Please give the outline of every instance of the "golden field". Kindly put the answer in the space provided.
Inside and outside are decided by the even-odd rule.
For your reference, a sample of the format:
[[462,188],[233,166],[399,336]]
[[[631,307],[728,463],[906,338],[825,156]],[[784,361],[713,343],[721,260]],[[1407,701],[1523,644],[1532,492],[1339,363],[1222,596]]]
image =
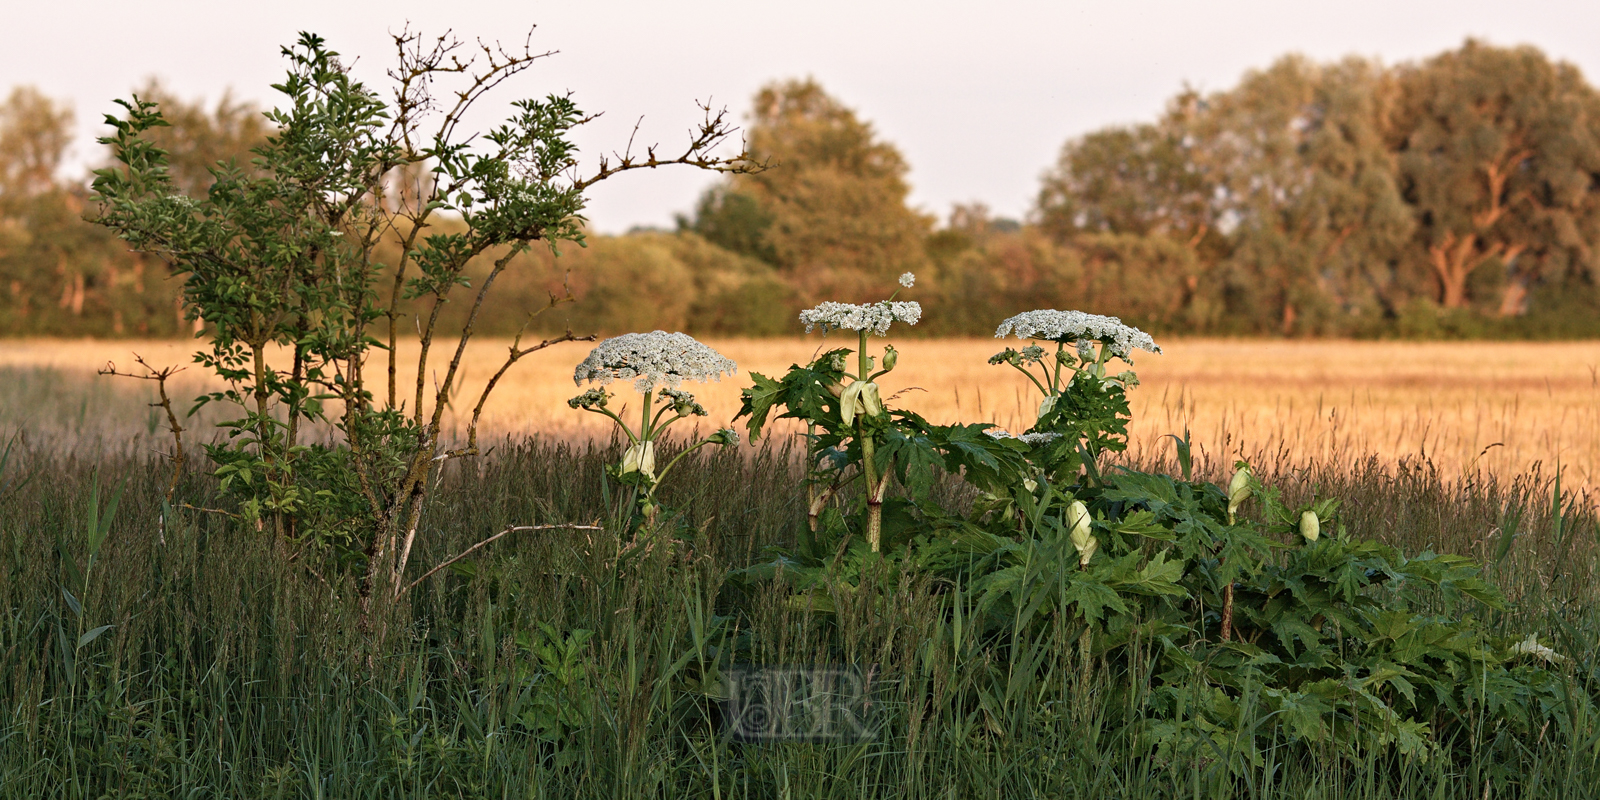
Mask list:
[[[1570,485],[1600,485],[1600,343],[1445,343],[1175,339],[1164,341],[1165,355],[1139,354],[1136,367],[1143,384],[1132,392],[1134,449],[1171,448],[1162,435],[1190,429],[1198,450],[1220,465],[1240,454],[1279,453],[1296,461],[1354,459],[1371,453],[1388,462],[1424,454],[1449,476],[1475,468],[1505,474],[1562,465]],[[155,365],[188,363],[192,342],[22,340],[0,343],[0,426],[112,445],[156,446],[160,422],[145,405],[154,389],[143,382],[94,376],[108,360],[126,369],[137,352]],[[937,422],[988,421],[1014,431],[1027,427],[1039,398],[1014,370],[985,363],[1004,344],[993,339],[896,341],[903,354],[897,370],[879,381],[896,402]],[[577,393],[570,375],[590,345],[571,342],[531,355],[512,368],[488,403],[481,428],[487,434],[536,432],[561,436],[605,435],[607,419],[567,408],[566,399]],[[792,362],[808,360],[824,344],[820,336],[801,339],[709,341],[744,370],[778,375]],[[449,418],[461,427],[484,382],[501,366],[508,341],[480,341],[471,349]],[[738,408],[742,376],[692,388],[710,411],[706,426],[725,425]],[[176,379],[175,395],[188,401],[207,384],[196,365]],[[428,382],[442,378],[444,367],[436,348]],[[637,397],[626,384],[613,387],[625,402],[636,405]],[[832,337],[826,347],[849,346],[854,339]]]

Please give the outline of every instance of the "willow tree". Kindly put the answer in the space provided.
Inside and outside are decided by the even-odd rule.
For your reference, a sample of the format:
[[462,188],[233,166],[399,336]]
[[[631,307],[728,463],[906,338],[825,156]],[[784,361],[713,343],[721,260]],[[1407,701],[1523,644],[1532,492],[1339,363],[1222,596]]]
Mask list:
[[1276,310],[1275,327],[1285,335],[1335,324],[1330,318],[1369,296],[1373,267],[1392,261],[1411,232],[1411,218],[1399,195],[1382,134],[1394,91],[1382,67],[1355,57],[1327,66],[1294,56],[1282,59],[1266,70],[1248,73],[1237,88],[1213,96],[1194,127],[1211,172],[1219,177],[1218,205],[1233,222],[1231,262],[1251,284],[1258,308]]
[[[1522,312],[1529,287],[1547,273],[1563,274],[1570,267],[1590,271],[1597,262],[1593,244],[1600,235],[1600,98],[1574,65],[1551,61],[1533,47],[1498,48],[1470,39],[1463,47],[1401,70],[1401,102],[1395,116],[1391,146],[1397,153],[1403,191],[1417,221],[1417,242],[1438,289],[1437,299],[1445,308],[1462,308],[1476,302],[1494,305],[1502,315]],[[1488,284],[1500,286],[1499,298],[1472,296],[1473,276],[1489,268]]]

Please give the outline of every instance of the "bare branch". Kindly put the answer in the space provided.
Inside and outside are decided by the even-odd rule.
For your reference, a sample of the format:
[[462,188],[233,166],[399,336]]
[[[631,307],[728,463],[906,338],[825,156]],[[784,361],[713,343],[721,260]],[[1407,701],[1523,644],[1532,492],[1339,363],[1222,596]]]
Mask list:
[[528,526],[511,526],[475,544],[464,551],[440,563],[420,577],[396,591],[396,597],[410,590],[442,570],[504,536],[513,532],[561,529],[599,531],[603,530],[603,526],[569,523]]

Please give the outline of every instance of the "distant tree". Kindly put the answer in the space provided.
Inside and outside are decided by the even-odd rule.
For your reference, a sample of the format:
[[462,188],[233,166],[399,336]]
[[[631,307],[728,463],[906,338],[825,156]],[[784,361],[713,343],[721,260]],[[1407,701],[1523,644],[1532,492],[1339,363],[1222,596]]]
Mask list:
[[751,154],[772,166],[765,172],[735,176],[703,197],[694,222],[685,225],[716,243],[775,265],[806,297],[845,296],[876,290],[884,278],[925,264],[924,241],[932,221],[906,206],[908,166],[894,145],[880,140],[871,126],[809,79],[770,84],[757,93],[747,139]]
[[734,253],[751,257],[774,265],[778,264],[778,258],[767,236],[774,220],[753,195],[736,189],[726,183],[719,183],[703,193],[691,218],[680,214],[677,219],[679,231],[692,231],[712,243]]
[[168,166],[174,187],[192,197],[203,197],[215,179],[213,173],[220,163],[248,169],[252,158],[252,150],[264,143],[273,127],[254,104],[235,100],[228,91],[209,110],[203,100],[184,101],[167,89],[157,80],[151,78],[137,95],[141,99],[155,104],[168,124],[148,133],[149,141],[167,152]]
[[59,104],[30,87],[15,87],[0,108],[0,201],[13,202],[55,189],[57,185],[56,174],[72,135],[73,111],[64,104]]
[[[1522,313],[1529,286],[1546,275],[1561,276],[1572,269],[1592,277],[1596,268],[1595,242],[1600,232],[1596,190],[1600,185],[1600,101],[1574,65],[1551,61],[1535,47],[1498,48],[1471,39],[1458,49],[1400,70],[1401,99],[1391,136],[1391,146],[1398,154],[1402,191],[1417,220],[1417,241],[1438,288],[1437,300],[1446,308],[1462,308],[1474,301],[1493,303],[1501,315]],[[1474,275],[1493,265],[1490,287],[1498,283],[1500,298],[1473,297]]]
[[1191,127],[1209,173],[1218,176],[1217,202],[1232,225],[1232,268],[1257,312],[1277,311],[1271,325],[1286,335],[1307,328],[1301,318],[1309,313],[1321,321],[1310,330],[1338,325],[1332,317],[1371,295],[1371,271],[1393,260],[1411,231],[1411,216],[1400,199],[1383,136],[1383,123],[1394,95],[1382,67],[1358,58],[1321,66],[1299,56],[1289,56],[1263,71],[1249,73],[1237,88],[1211,96]]
[[1190,92],[1175,100],[1166,118],[1157,123],[1104,129],[1067,142],[1055,166],[1045,177],[1037,202],[1037,215],[1040,226],[1062,241],[1079,232],[1167,236],[1194,246],[1216,229],[1218,212],[1215,202],[1215,177],[1205,172],[1205,162],[1193,152],[1196,142],[1186,134],[1185,123],[1199,99]]

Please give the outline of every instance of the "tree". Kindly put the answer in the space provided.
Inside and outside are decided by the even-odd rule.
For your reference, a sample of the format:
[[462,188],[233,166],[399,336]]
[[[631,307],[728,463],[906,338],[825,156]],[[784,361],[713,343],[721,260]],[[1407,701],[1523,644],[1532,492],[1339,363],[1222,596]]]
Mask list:
[[1217,226],[1214,177],[1203,170],[1204,164],[1194,153],[1195,140],[1185,134],[1186,111],[1198,98],[1187,94],[1175,101],[1166,119],[1159,123],[1103,129],[1064,144],[1055,168],[1046,174],[1036,205],[1039,225],[1063,242],[1078,232],[1168,236],[1195,248]]
[[47,192],[57,187],[56,174],[72,135],[73,114],[70,108],[59,104],[30,87],[16,87],[0,108],[0,200],[12,205],[26,198]]
[[879,140],[871,126],[809,79],[769,84],[756,95],[748,139],[751,155],[772,167],[764,172],[739,175],[705,195],[691,228],[715,242],[776,265],[808,298],[854,299],[876,290],[888,278],[925,264],[923,243],[932,221],[906,206],[908,166],[895,146]]
[[1593,274],[1597,258],[1592,245],[1600,231],[1595,189],[1600,186],[1600,100],[1572,64],[1553,63],[1534,47],[1498,48],[1470,39],[1461,48],[1400,70],[1401,100],[1391,136],[1391,146],[1398,154],[1403,194],[1417,221],[1417,240],[1444,308],[1462,308],[1476,300],[1470,288],[1475,274],[1493,263],[1499,272],[1491,277],[1501,288],[1497,309],[1503,315],[1522,313],[1529,286],[1544,275],[1574,268]]
[[166,152],[169,174],[174,187],[184,194],[193,197],[202,197],[211,186],[215,169],[224,162],[248,171],[254,149],[264,143],[269,131],[267,119],[254,104],[236,101],[228,91],[209,111],[203,101],[184,101],[170,92],[156,80],[151,79],[139,93],[140,98],[156,105],[167,125],[148,132],[149,141]]
[[1233,222],[1231,264],[1243,273],[1257,308],[1278,310],[1275,327],[1286,335],[1297,331],[1301,317],[1311,311],[1329,329],[1333,313],[1347,309],[1370,289],[1362,271],[1392,260],[1412,228],[1409,214],[1400,200],[1381,127],[1392,103],[1391,85],[1380,65],[1356,58],[1321,66],[1299,56],[1289,56],[1263,71],[1249,73],[1237,88],[1212,96],[1193,126],[1211,173],[1219,176],[1219,205]]
[[[125,116],[107,116],[117,167],[97,171],[98,221],[140,250],[158,254],[184,276],[184,304],[207,327],[211,343],[195,357],[230,386],[201,400],[235,405],[242,416],[224,425],[230,434],[206,449],[224,489],[237,498],[239,516],[291,544],[324,547],[340,561],[360,564],[363,609],[375,598],[396,598],[407,589],[406,570],[437,472],[450,460],[478,455],[477,419],[499,376],[528,354],[580,337],[567,333],[526,347],[518,336],[500,370],[477,400],[462,447],[448,448],[442,436],[445,410],[486,299],[499,276],[535,243],[582,242],[584,192],[592,184],[628,170],[677,164],[730,173],[752,168],[744,153],[727,159],[712,153],[733,131],[711,111],[676,158],[621,156],[582,176],[570,132],[590,120],[566,94],[516,101],[505,124],[479,135],[460,130],[463,114],[497,85],[533,66],[541,54],[480,44],[475,55],[449,36],[429,40],[408,31],[393,37],[398,54],[391,102],[353,78],[320,37],[307,33],[283,52],[289,63],[281,106],[267,115],[272,129],[249,168],[224,162],[208,167],[213,183],[203,198],[183,193],[152,134],[169,125],[156,105],[138,96],[123,102]],[[400,330],[415,328],[419,338],[412,344],[415,390],[399,387]],[[411,203],[387,184],[420,166],[428,175]],[[458,334],[440,327],[441,312],[466,290],[467,312]],[[339,434],[332,442],[306,442],[306,426],[328,422]],[[404,324],[402,302],[421,300],[426,317]],[[392,265],[377,261],[378,245],[388,239],[398,256]],[[481,258],[491,266],[474,291],[469,268]],[[429,369],[437,337],[447,344],[444,365]]]
[[[1209,277],[1231,246],[1222,232],[1225,218],[1218,198],[1223,177],[1216,173],[1214,161],[1199,151],[1207,144],[1195,134],[1196,118],[1205,112],[1206,99],[1188,89],[1173,100],[1157,123],[1103,129],[1065,143],[1053,170],[1044,177],[1034,212],[1039,226],[1059,242],[1082,249],[1085,264],[1095,276],[1092,285],[1107,286],[1161,283],[1164,289],[1158,311],[1146,297],[1126,298],[1115,294],[1095,293],[1096,303],[1139,308],[1145,322],[1196,319],[1209,314],[1202,296],[1215,290]],[[1176,258],[1167,243],[1189,252]],[[1138,239],[1165,239],[1141,247]],[[1119,270],[1131,270],[1138,275],[1118,276]]]

